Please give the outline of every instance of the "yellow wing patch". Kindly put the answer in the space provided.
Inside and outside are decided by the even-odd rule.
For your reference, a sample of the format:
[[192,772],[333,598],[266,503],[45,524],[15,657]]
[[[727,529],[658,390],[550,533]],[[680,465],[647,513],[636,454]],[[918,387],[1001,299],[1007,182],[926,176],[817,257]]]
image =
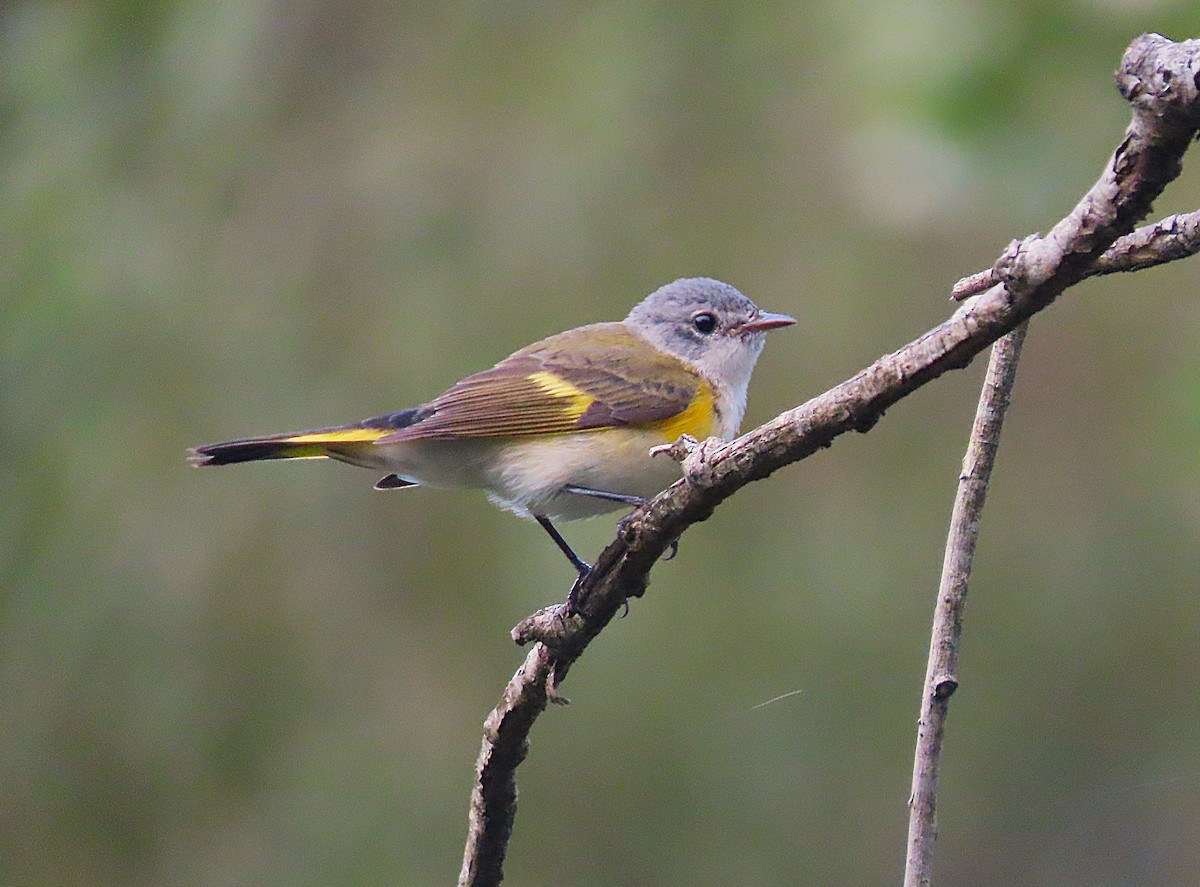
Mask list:
[[551,372],[542,370],[531,374],[527,378],[537,386],[541,391],[550,396],[570,401],[570,404],[562,404],[562,413],[572,421],[578,420],[593,402],[594,398],[568,381]]

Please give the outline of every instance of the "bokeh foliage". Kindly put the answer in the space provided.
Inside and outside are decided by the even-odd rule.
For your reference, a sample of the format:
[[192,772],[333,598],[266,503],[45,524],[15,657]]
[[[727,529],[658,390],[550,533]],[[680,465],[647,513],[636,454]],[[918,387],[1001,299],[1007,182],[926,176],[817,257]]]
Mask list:
[[[506,631],[523,614],[564,594],[570,573],[538,529],[488,508],[474,494],[373,493],[371,475],[328,464],[187,471],[184,447],[224,437],[330,424],[413,404],[530,340],[571,325],[620,316],[647,291],[679,275],[717,275],[802,323],[771,341],[752,389],[749,423],[820,391],[944,317],[949,283],[988,264],[1008,240],[1051,225],[1094,178],[1128,119],[1110,76],[1129,38],[1151,29],[1179,39],[1200,33],[1194,3],[1116,1],[767,3],[744,4],[604,3],[7,3],[0,16],[0,435],[7,466],[0,488],[0,882],[18,884],[446,884],[457,871],[479,725],[520,658]],[[875,430],[746,490],[684,538],[680,558],[655,570],[650,593],[579,662],[565,689],[576,703],[537,724],[508,871],[514,885],[882,883],[899,879],[915,714],[945,524],[982,368],[977,365],[899,404]],[[1083,285],[1034,322],[986,516],[948,740],[937,871],[947,884],[1185,884],[1200,870],[1200,558],[1200,267],[1195,262]],[[1195,208],[1198,156],[1158,209]],[[611,520],[568,528],[583,552],[611,537]]]

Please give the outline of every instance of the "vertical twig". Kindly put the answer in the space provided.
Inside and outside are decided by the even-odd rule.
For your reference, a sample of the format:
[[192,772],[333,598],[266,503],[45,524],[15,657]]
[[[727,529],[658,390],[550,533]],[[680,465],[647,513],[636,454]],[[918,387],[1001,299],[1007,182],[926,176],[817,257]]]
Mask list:
[[949,699],[958,686],[957,669],[962,620],[982,511],[997,450],[1004,416],[1009,405],[1022,344],[1028,327],[1027,321],[996,342],[993,347],[960,477],[948,537],[935,612],[915,752],[904,887],[926,887],[930,884],[933,852],[936,836],[936,801],[945,721],[948,713]]

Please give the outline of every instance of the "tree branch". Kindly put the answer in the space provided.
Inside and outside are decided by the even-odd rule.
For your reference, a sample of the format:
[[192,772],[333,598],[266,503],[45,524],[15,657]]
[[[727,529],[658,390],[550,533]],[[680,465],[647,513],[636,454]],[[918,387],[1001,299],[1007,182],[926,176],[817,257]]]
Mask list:
[[[841,384],[731,442],[708,441],[690,448],[683,460],[684,478],[621,522],[617,537],[602,553],[580,589],[574,613],[560,605],[535,613],[512,630],[517,642],[539,641],[489,717],[477,769],[480,779],[473,796],[471,823],[460,886],[499,884],[502,861],[515,814],[513,770],[523,754],[528,730],[572,665],[627,600],[645,592],[649,571],[671,542],[692,525],[708,518],[719,504],[743,486],[828,446],[841,433],[870,430],[889,406],[949,370],[963,367],[977,354],[1050,303],[1068,287],[1084,278],[1095,259],[1148,212],[1153,200],[1180,171],[1182,157],[1195,134],[1200,111],[1196,97],[1200,55],[1198,40],[1175,44],[1157,35],[1142,35],[1131,44],[1117,73],[1118,88],[1134,109],[1133,119],[1099,180],[1068,215],[1045,237],[1032,236],[1012,245],[995,265],[1001,283],[962,307],[947,321]],[[478,863],[484,856],[494,861],[485,868]]]
[[1027,322],[996,342],[992,351],[960,477],[949,530],[931,638],[915,754],[904,887],[918,887],[929,884],[936,833],[936,802],[944,728],[950,697],[958,687],[958,657],[963,615],[983,508],[1016,373],[1020,354],[1028,326]]
[[[1153,224],[1140,227],[1119,239],[1095,261],[1085,274],[1084,278],[1122,272],[1137,271],[1185,258],[1200,252],[1200,210],[1191,213],[1171,215]],[[957,302],[986,291],[1000,282],[996,268],[992,267],[959,280],[952,289],[951,298]]]
[[502,866],[515,816],[517,793],[515,771],[528,752],[528,733],[533,721],[546,708],[548,679],[552,663],[547,649],[539,643],[531,651],[506,688],[502,701],[485,720],[484,735],[470,807],[468,839],[458,883],[462,885],[499,885],[502,879]]

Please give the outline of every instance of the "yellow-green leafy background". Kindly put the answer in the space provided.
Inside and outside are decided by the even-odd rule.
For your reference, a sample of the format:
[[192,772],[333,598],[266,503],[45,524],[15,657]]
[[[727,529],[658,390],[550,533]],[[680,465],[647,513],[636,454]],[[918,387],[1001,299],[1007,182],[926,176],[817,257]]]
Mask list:
[[[648,290],[681,275],[719,276],[800,324],[772,337],[752,388],[749,424],[816,394],[944,318],[951,282],[988,264],[1010,239],[1052,226],[1098,174],[1129,118],[1110,76],[1130,38],[1149,30],[1180,39],[1200,33],[1195,2],[934,0],[827,3],[6,3],[0,19],[0,883],[74,885],[419,885],[451,883],[458,870],[481,722],[522,657],[506,634],[514,621],[566,593],[571,571],[538,528],[491,509],[477,493],[374,493],[371,474],[321,462],[190,471],[184,448],[215,439],[339,423],[417,403],[525,343],[571,325],[619,317]],[[919,689],[949,506],[982,372],[982,362],[896,405],[876,429],[743,491],[684,537],[679,558],[654,569],[650,591],[586,653],[564,688],[574,705],[549,711],[534,729],[507,871],[511,885],[887,884],[899,882]],[[1200,854],[1200,263],[1084,283],[1034,322],[984,524],[947,744],[936,871],[939,884],[1178,885],[1195,881]],[[1155,210],[1196,208],[1199,154]],[[613,536],[611,518],[566,528],[587,556]]]

